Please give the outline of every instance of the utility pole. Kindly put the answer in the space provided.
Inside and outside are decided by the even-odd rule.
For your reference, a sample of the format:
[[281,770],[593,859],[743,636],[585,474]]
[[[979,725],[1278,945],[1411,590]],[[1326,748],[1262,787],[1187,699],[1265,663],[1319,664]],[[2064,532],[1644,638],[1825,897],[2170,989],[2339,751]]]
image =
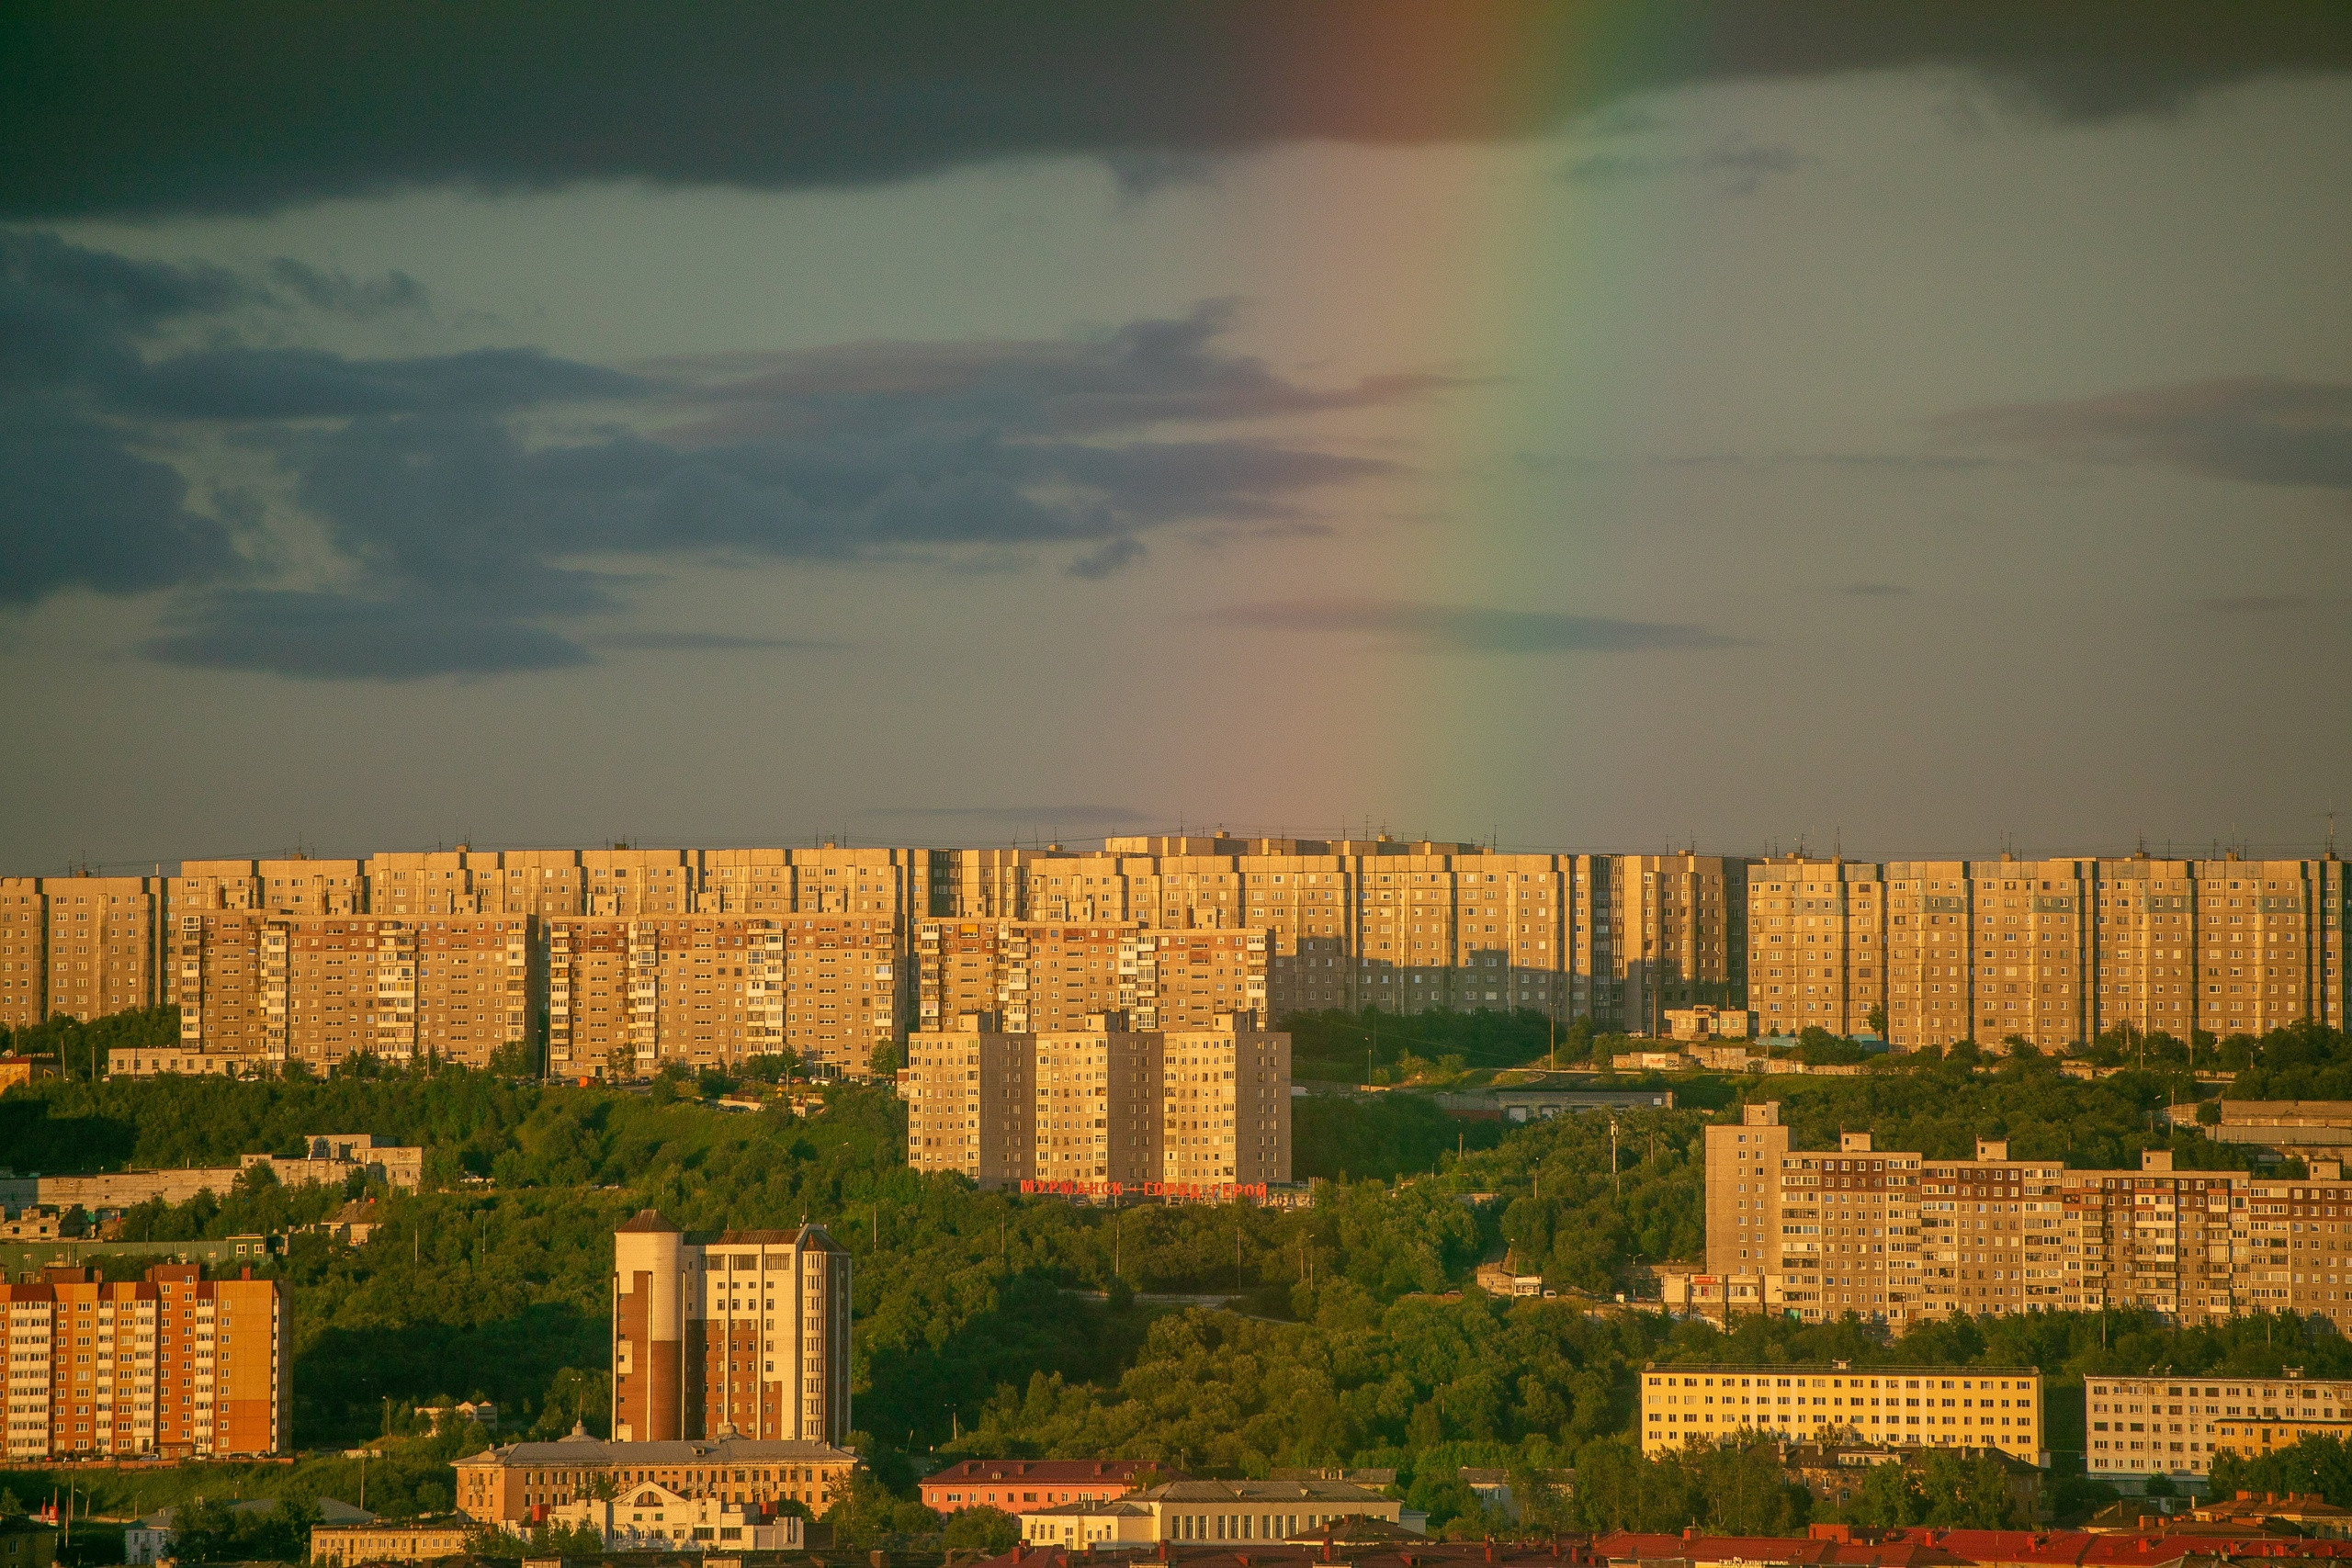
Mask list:
[[1613,1196],[1622,1199],[1622,1182],[1618,1170],[1618,1124],[1612,1117],[1610,1122],[1611,1150],[1611,1162]]

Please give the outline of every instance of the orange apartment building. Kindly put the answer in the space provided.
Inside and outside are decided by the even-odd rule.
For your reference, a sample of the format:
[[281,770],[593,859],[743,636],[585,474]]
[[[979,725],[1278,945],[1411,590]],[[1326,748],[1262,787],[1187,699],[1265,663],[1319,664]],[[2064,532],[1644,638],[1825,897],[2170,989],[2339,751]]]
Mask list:
[[274,1280],[205,1280],[195,1264],[151,1266],[141,1282],[106,1282],[89,1269],[51,1267],[35,1282],[0,1284],[11,1349],[7,1377],[7,1461],[30,1466],[59,1458],[145,1455],[176,1458],[271,1454],[287,1448],[289,1402],[288,1305],[283,1287]]
[[952,1029],[912,1033],[899,1090],[909,1104],[909,1163],[920,1171],[956,1171],[988,1188],[1043,1187],[1086,1195],[1221,1196],[1292,1180],[1290,1037],[1258,1026],[1255,1013],[1227,1013],[1204,1029],[1131,1030],[1124,1014],[1095,1013],[1072,1030],[1030,1032],[1003,1030],[989,1013],[963,1013]]
[[727,1436],[841,1445],[851,1430],[851,1260],[820,1224],[792,1230],[747,1230],[698,1238],[688,1236],[650,1209],[617,1227],[615,1243],[612,1432],[616,1444],[708,1439]]
[[966,852],[955,857],[956,880],[934,879],[959,923],[994,919],[1086,925],[1128,922],[1146,931],[1249,929],[1266,933],[1266,1004],[1275,1016],[1298,1009],[1527,1008],[1625,1028],[1660,1027],[1664,1006],[1736,1000],[1742,994],[1746,883],[1737,860],[1702,856],[1498,855],[1464,843],[1153,836],[1110,839],[1100,852],[1060,850]]
[[177,916],[172,960],[181,1017],[182,1050],[273,1069],[292,1059],[322,1071],[362,1052],[400,1063],[425,1055],[481,1066],[505,1045],[533,1042],[537,1032],[540,986],[532,923],[520,918],[386,919],[370,916],[299,917],[254,909]]
[[629,1072],[650,1072],[671,1059],[711,1066],[789,1048],[820,1076],[865,1076],[876,1045],[895,1042],[903,1024],[899,934],[887,913],[556,919],[548,922],[549,1071],[561,1076],[604,1076],[626,1062]]
[[2346,887],[2342,861],[2171,861],[2138,856],[2110,860],[1891,862],[1767,860],[1748,866],[1749,1002],[1766,1033],[1796,1033],[1810,1023],[1849,1035],[1881,1023],[1894,1048],[2016,1039],[2057,1050],[2122,1026],[2174,1035],[2258,1033],[2307,1017],[2343,1027]]

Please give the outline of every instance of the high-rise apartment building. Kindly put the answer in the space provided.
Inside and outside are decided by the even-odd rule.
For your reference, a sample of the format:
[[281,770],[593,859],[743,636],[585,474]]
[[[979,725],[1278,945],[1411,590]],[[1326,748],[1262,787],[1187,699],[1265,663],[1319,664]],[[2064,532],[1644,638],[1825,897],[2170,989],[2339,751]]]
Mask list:
[[194,1264],[151,1266],[142,1280],[107,1282],[87,1268],[51,1267],[34,1282],[0,1285],[8,1334],[6,1460],[16,1465],[37,1465],[52,1459],[144,1455],[175,1458],[270,1454],[288,1446],[288,1303],[278,1281],[249,1278],[206,1280]]
[[1214,1196],[1291,1180],[1289,1036],[1259,1027],[1254,1012],[1226,1013],[1205,1028],[1128,1029],[1125,1016],[1114,1012],[1091,1015],[1074,1029],[1032,1032],[1003,1030],[992,1015],[965,1013],[949,1029],[914,1032],[900,1085],[909,1108],[909,1162],[918,1171],[957,1171],[987,1188],[1042,1183],[1056,1190]]
[[894,1043],[903,1026],[904,968],[888,916],[870,913],[559,918],[548,922],[549,1071],[560,1076],[603,1075],[626,1059],[632,1072],[649,1072],[669,1061],[715,1066],[789,1049],[822,1076],[864,1076],[876,1045]]
[[1152,931],[1250,928],[1267,932],[1267,1004],[1276,1015],[1298,1009],[1532,1009],[1634,1030],[1656,1023],[1663,1006],[1736,1000],[1742,995],[1746,884],[1739,861],[1697,855],[1611,856],[1490,853],[1465,842],[1149,836],[1109,839],[1101,852],[1035,851],[958,852],[934,882],[956,918],[1132,923]]
[[818,1224],[793,1230],[731,1231],[715,1237],[691,1238],[650,1209],[620,1226],[616,1234],[612,1429],[616,1443],[709,1439],[731,1436],[841,1444],[851,1430],[851,1256]]
[[1943,1159],[1875,1149],[1871,1134],[1844,1133],[1838,1151],[1792,1151],[1774,1102],[1744,1105],[1742,1122],[1706,1129],[1707,1272],[1720,1281],[1738,1281],[1719,1299],[1786,1307],[1811,1320],[1854,1314],[1894,1325],[1958,1314],[2129,1308],[2154,1312],[2188,1326],[2252,1311],[2293,1312],[2352,1331],[2352,1187],[2336,1160],[2313,1159],[2307,1177],[2293,1180],[2227,1170],[2176,1170],[2169,1152],[2145,1151],[2134,1170],[2069,1169],[2054,1159],[2013,1159],[2005,1140],[1978,1140],[1973,1159]]
[[525,918],[386,919],[368,916],[295,916],[254,909],[178,915],[170,956],[181,1014],[182,1049],[237,1058],[268,1070],[297,1060],[320,1072],[363,1052],[396,1063],[427,1055],[481,1066],[501,1048],[537,1041],[542,986],[532,921]]
[[2342,861],[2173,861],[2134,858],[1860,863],[1776,858],[1748,865],[1749,1003],[1766,1032],[1794,1033],[1813,1024],[1847,1035],[1879,1024],[1898,1050],[1972,1039],[1987,1043],[2016,1038],[2052,1050],[2125,1026],[2188,1038],[2195,1032],[2258,1033],[2305,1018],[2344,1024],[2346,887]]
[[46,905],[40,895],[40,879],[27,877],[0,878],[0,1025],[18,1029],[41,1022],[48,1015]]
[[1266,1009],[1268,933],[1260,929],[1148,929],[1132,921],[1064,925],[1035,921],[926,920],[916,926],[914,960],[917,1028],[971,1013],[997,1013],[1009,1033],[1053,1032],[1101,1013],[1125,1012],[1143,1030],[1204,1026],[1221,1014]]

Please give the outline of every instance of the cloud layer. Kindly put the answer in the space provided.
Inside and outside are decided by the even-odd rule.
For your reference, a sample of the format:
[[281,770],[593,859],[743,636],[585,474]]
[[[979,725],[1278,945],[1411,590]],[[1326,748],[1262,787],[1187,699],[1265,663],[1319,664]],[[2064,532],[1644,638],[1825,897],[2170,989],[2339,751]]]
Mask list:
[[1223,624],[1256,629],[1369,637],[1387,645],[1415,651],[1489,655],[1525,655],[1716,649],[1737,645],[1735,640],[1697,626],[1548,612],[1380,600],[1334,598],[1280,602],[1237,606],[1219,612],[1215,617]]
[[2002,405],[1962,412],[1939,422],[1939,434],[1955,440],[2020,446],[2060,460],[2168,466],[2205,477],[2266,485],[2352,489],[2352,384],[2312,382],[2271,376],[2211,379],[2068,401]]
[[[1148,533],[1174,526],[1314,529],[1313,492],[1397,471],[1392,463],[1262,434],[1268,422],[1419,399],[1454,383],[1406,374],[1324,389],[1301,384],[1227,346],[1227,303],[1072,340],[856,344],[804,353],[672,360],[624,371],[513,347],[386,360],[238,342],[242,312],[288,304],[349,314],[416,308],[420,296],[395,275],[371,282],[277,263],[255,277],[126,260],[30,232],[0,233],[0,604],[28,604],[72,588],[118,594],[175,590],[165,626],[141,649],[162,662],[331,679],[464,675],[565,668],[605,649],[797,646],[759,632],[591,633],[565,624],[625,609],[629,578],[689,556],[842,561],[935,559],[1046,551],[1080,578],[1107,578],[1146,558]],[[264,456],[288,478],[295,515],[254,501],[240,533],[195,507],[175,455],[206,441]],[[330,561],[298,581],[267,570],[297,524],[328,546]]]
[[927,0],[829,6],[650,0],[595,6],[550,38],[545,8],[514,0],[432,8],[367,0],[328,7],[280,0],[230,6],[130,0],[108,6],[17,5],[0,22],[0,214],[248,210],[424,183],[538,189],[590,178],[780,187],[853,185],[1012,156],[1074,153],[1102,157],[1130,192],[1195,175],[1205,157],[1295,139],[1400,142],[1530,136],[1634,93],[1700,84],[1906,68],[1966,71],[2048,112],[2075,118],[2166,110],[2204,88],[2269,73],[2341,72],[2352,62],[2352,15],[2325,0],[2215,6],[2204,0],[1903,1],[1859,8],[1837,0],[1503,0],[1471,6],[1386,0],[1245,6],[1189,0],[983,9]]

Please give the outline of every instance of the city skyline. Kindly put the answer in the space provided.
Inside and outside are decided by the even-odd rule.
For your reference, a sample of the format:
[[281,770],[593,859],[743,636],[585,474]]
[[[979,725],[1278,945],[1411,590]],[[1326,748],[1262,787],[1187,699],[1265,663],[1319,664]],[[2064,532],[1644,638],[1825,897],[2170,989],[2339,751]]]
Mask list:
[[1828,6],[1780,4],[1125,10],[989,23],[910,5],[822,15],[647,7],[536,49],[532,12],[490,6],[426,28],[345,8],[290,24],[43,11],[0,62],[0,318],[13,325],[0,365],[0,733],[21,756],[0,839],[10,869],[396,843],[1002,841],[1221,824],[1229,832],[1451,834],[1518,847],[1941,854],[2320,850],[2352,754],[2336,688],[2352,600],[2352,220],[2338,192],[2352,142],[2352,41],[2329,6]]

